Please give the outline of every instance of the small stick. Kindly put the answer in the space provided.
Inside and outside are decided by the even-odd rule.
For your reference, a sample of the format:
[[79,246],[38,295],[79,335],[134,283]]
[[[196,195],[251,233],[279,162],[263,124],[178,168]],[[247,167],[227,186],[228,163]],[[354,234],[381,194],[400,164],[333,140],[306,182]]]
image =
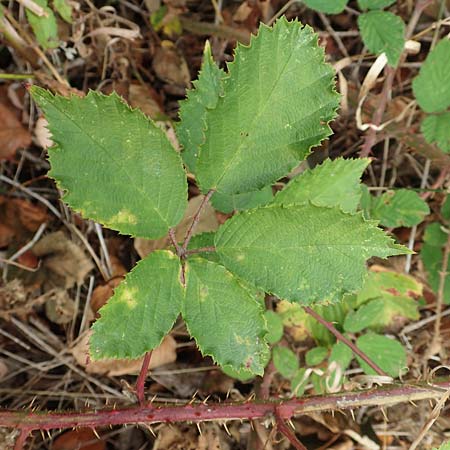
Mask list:
[[358,356],[364,361],[379,375],[389,377],[389,375],[384,371],[363,352],[352,342],[336,329],[333,324],[327,321],[323,318],[310,307],[305,306],[304,308],[305,312],[314,318],[320,323],[328,329],[338,340],[342,342],[346,345],[352,350],[354,354]]
[[277,407],[276,409],[275,417],[276,419],[276,424],[279,431],[285,436],[295,449],[300,450],[307,450],[305,446],[298,440],[294,433],[287,425],[279,413],[279,409]]
[[145,402],[144,390],[145,386],[145,379],[146,379],[150,362],[151,361],[152,351],[150,351],[145,354],[142,365],[136,384],[136,394],[140,405],[143,406]]
[[207,204],[214,193],[216,191],[212,188],[205,196],[200,205],[186,234],[182,247],[183,253],[187,252],[186,251],[193,234],[195,227],[199,221],[200,220],[200,216],[204,208]]

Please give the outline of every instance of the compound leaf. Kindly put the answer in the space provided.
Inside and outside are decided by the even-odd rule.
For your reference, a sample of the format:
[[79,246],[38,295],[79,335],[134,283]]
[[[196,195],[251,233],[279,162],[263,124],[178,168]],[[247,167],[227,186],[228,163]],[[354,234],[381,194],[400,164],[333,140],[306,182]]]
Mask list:
[[397,0],[358,0],[358,4],[361,10],[362,9],[381,9],[389,6],[393,4]]
[[[357,346],[361,350],[373,361],[390,376],[395,378],[402,374],[407,366],[406,361],[406,352],[402,345],[396,340],[388,338],[384,336],[373,333],[368,333],[359,337],[356,342]],[[357,356],[357,359],[364,372],[369,375],[376,375],[375,371]]]
[[274,200],[274,204],[304,204],[309,201],[318,206],[339,206],[344,212],[355,212],[361,197],[361,190],[360,179],[365,169],[371,161],[367,158],[359,159],[346,159],[339,158],[334,160],[326,160],[320,165],[311,170],[306,171],[292,180],[284,189],[277,194]]
[[304,27],[296,21],[289,22],[284,18],[280,18],[271,29],[262,23],[257,37],[252,37],[250,47],[239,45],[236,51],[234,63],[229,64],[229,75],[224,81],[224,95],[219,98],[216,108],[206,112],[205,142],[201,147],[197,165],[197,177],[203,192],[214,189],[222,193],[232,194],[255,191],[270,184],[287,173],[306,156],[312,146],[317,145],[332,132],[327,124],[334,116],[339,103],[339,97],[334,88],[334,73],[332,67],[324,62],[324,52],[317,44],[317,36],[308,25]]
[[204,355],[211,355],[216,362],[223,366],[228,366],[235,370],[251,371],[255,374],[262,375],[266,364],[269,351],[264,338],[267,332],[262,305],[251,295],[249,290],[232,274],[221,265],[199,258],[191,258],[186,264],[186,296],[182,314],[190,333],[195,339],[198,346]]
[[49,173],[66,192],[63,198],[74,210],[81,212],[84,217],[95,220],[114,230],[139,237],[158,238],[166,234],[169,228],[176,225],[182,218],[187,202],[187,183],[180,157],[169,142],[164,132],[145,117],[140,111],[130,109],[117,94],[106,96],[92,91],[84,98],[73,96],[69,98],[54,96],[43,88],[31,87],[31,94],[46,116],[55,146],[48,150],[52,169]]
[[443,151],[450,154],[450,112],[447,112],[439,115],[430,115],[426,117],[423,121],[421,125],[421,130],[427,142],[431,143],[436,143],[439,148]]
[[195,173],[197,160],[199,149],[204,140],[205,116],[207,109],[213,109],[216,105],[222,90],[222,81],[226,74],[217,66],[212,57],[210,45],[207,40],[204,51],[202,66],[197,80],[193,82],[194,89],[188,91],[186,100],[180,102],[179,116],[180,120],[176,130],[179,141],[183,148],[182,157],[185,164],[190,172]]
[[45,49],[56,48],[59,44],[57,22],[54,13],[48,6],[47,0],[34,0],[37,4],[43,8],[47,16],[38,16],[26,7],[26,14],[28,21],[32,28],[38,42],[41,47]]
[[320,302],[338,302],[344,293],[361,288],[366,271],[365,261],[372,256],[386,257],[405,253],[407,249],[397,245],[377,227],[375,222],[365,221],[360,214],[354,215],[347,214],[336,208],[325,208],[308,204],[287,206],[274,205],[242,213],[227,221],[216,233],[216,249],[223,264],[230,270],[259,288],[278,297],[308,305]]
[[317,11],[327,14],[338,14],[342,12],[345,8],[347,6],[348,0],[304,0],[304,3],[310,8]]
[[358,18],[358,24],[363,42],[372,53],[377,54],[385,53],[390,66],[394,67],[397,65],[404,46],[405,40],[404,36],[405,30],[405,25],[400,17],[392,13],[384,11],[371,11],[361,14]]
[[387,227],[398,227],[402,226],[409,227],[416,225],[422,222],[424,218],[429,212],[428,204],[414,191],[407,189],[400,189],[395,191],[388,191],[379,197],[373,197],[372,200],[371,213],[370,211],[371,218],[379,220],[381,224]]
[[450,105],[450,40],[445,38],[441,40],[429,54],[420,69],[419,74],[413,81],[412,85],[415,96],[419,105],[424,111],[429,113],[436,112],[444,112]]
[[92,359],[113,358],[136,358],[159,345],[164,337],[170,330],[181,310],[182,301],[184,296],[183,288],[180,282],[180,273],[181,267],[179,259],[169,251],[155,251],[146,258],[140,261],[116,289],[113,296],[99,311],[101,316],[93,325],[93,333],[90,339],[90,352]]

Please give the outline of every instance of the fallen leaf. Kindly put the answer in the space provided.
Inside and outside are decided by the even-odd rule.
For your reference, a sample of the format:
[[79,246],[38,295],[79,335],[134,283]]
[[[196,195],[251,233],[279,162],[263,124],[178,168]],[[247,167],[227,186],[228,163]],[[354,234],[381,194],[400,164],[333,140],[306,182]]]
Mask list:
[[153,60],[153,68],[158,78],[167,83],[188,88],[191,84],[191,78],[188,66],[182,54],[171,41],[162,41],[160,46],[156,51]]
[[0,103],[0,160],[8,159],[12,159],[19,148],[26,148],[31,144],[32,140],[31,135],[27,129],[23,127],[12,110],[2,103]]
[[15,234],[15,232],[13,228],[4,223],[0,223],[0,248],[2,248],[6,247],[13,241]]
[[[120,376],[139,373],[143,361],[143,357],[134,360],[126,359],[92,361],[90,360],[88,351],[90,331],[87,331],[81,338],[70,350],[77,363],[85,369],[87,373],[100,374],[111,376]],[[172,336],[167,335],[162,342],[161,345],[153,350],[151,359],[149,369],[154,369],[163,365],[171,363],[176,360],[176,341]]]
[[106,443],[103,439],[99,439],[97,434],[90,428],[79,428],[64,433],[56,438],[51,445],[52,450],[106,450]]
[[129,104],[134,108],[139,108],[145,114],[152,119],[157,120],[161,118],[164,114],[164,112],[156,99],[153,91],[146,86],[134,83],[129,86]]
[[20,221],[25,229],[29,231],[34,232],[38,229],[40,225],[48,220],[48,215],[47,208],[39,204],[35,204],[30,201],[26,199],[14,199],[12,203],[12,207],[18,215]]
[[[204,198],[203,194],[190,199],[184,216],[180,223],[174,229],[176,238],[178,242],[182,242],[195,214],[198,210],[200,205]],[[194,231],[194,235],[204,232],[214,231],[218,229],[219,223],[214,208],[208,203],[203,209]],[[135,248],[141,258],[143,258],[153,251],[169,247],[171,244],[169,237],[167,236],[156,240],[151,240],[140,238],[136,238],[134,241]]]
[[95,313],[97,313],[99,309],[103,306],[114,293],[114,288],[118,286],[122,280],[122,277],[115,277],[107,282],[106,284],[97,286],[94,290],[91,297],[90,304],[91,310]]
[[6,376],[9,372],[8,366],[7,365],[4,359],[0,359],[0,380]]
[[35,244],[32,249],[33,253],[41,259],[41,267],[39,272],[47,274],[46,282],[53,287],[72,288],[76,283],[81,284],[87,275],[94,267],[92,262],[78,245],[67,238],[63,231],[58,231],[46,235]]

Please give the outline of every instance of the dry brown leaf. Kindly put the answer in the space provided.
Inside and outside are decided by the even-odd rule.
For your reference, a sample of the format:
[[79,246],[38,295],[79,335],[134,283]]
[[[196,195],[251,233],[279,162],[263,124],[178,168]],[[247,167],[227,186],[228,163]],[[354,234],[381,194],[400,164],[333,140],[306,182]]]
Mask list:
[[122,280],[122,277],[117,277],[108,281],[106,284],[97,286],[94,290],[90,302],[91,309],[95,314],[103,306],[114,293],[114,288],[118,286]]
[[17,118],[14,112],[4,104],[0,102],[0,160],[8,159],[12,159],[19,148],[26,148],[31,144],[32,140],[31,135],[27,129],[23,127],[23,126]]
[[2,248],[6,247],[13,241],[15,234],[15,232],[13,228],[8,225],[4,223],[0,223],[0,248]]
[[98,438],[98,432],[97,434],[90,428],[79,428],[64,433],[56,438],[51,445],[52,450],[106,450],[106,442],[103,440]]
[[153,68],[158,78],[170,84],[175,84],[175,85],[188,88],[191,84],[191,78],[188,66],[184,57],[174,45],[171,41],[162,41],[160,46],[156,51],[153,60]]
[[156,120],[161,117],[164,113],[159,104],[156,100],[153,95],[153,91],[146,86],[136,83],[134,83],[129,86],[129,104],[134,108],[139,108],[145,114],[151,118]]
[[26,199],[14,199],[14,201],[10,202],[18,215],[19,219],[21,223],[25,229],[31,232],[37,231],[40,225],[45,222],[49,220],[47,208],[40,204],[35,204],[30,201]]
[[48,275],[46,282],[50,285],[55,287],[72,288],[76,283],[81,284],[87,275],[94,267],[92,261],[87,257],[82,249],[76,244],[66,237],[63,231],[58,231],[45,236],[36,243],[33,248],[33,253],[41,259],[41,268],[38,272],[46,271]]
[[[180,223],[175,228],[175,235],[179,243],[183,240],[195,214],[198,210],[201,203],[204,197],[203,194],[190,199],[184,216]],[[134,245],[136,250],[141,258],[143,258],[153,251],[155,250],[167,248],[171,245],[169,237],[167,236],[156,240],[151,240],[140,238],[135,238]],[[218,230],[219,224],[214,208],[211,205],[207,204],[202,211],[199,221],[196,226],[194,231],[194,235],[199,233]]]
[[[91,361],[88,355],[88,350],[90,331],[87,331],[81,338],[70,350],[77,363],[85,369],[87,373],[100,374],[111,376],[121,376],[139,373],[144,358],[130,360],[126,359]],[[167,335],[162,342],[161,345],[153,350],[149,370],[174,362],[176,359],[176,341],[172,336]]]

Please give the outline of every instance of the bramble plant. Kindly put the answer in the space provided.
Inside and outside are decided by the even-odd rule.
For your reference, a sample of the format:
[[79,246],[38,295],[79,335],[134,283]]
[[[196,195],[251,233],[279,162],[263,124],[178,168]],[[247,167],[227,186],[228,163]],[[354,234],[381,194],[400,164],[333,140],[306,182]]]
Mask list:
[[[377,227],[378,222],[365,219],[357,209],[361,196],[360,176],[370,161],[366,159],[328,161],[294,179],[272,199],[270,185],[285,176],[309,154],[310,149],[332,133],[328,124],[336,115],[340,97],[334,90],[334,74],[317,42],[317,36],[310,27],[281,17],[272,28],[262,25],[248,47],[239,44],[226,72],[215,66],[207,44],[202,68],[197,81],[180,108],[180,120],[175,132],[183,148],[181,155],[175,150],[163,131],[138,110],[131,110],[117,94],[106,96],[92,91],[85,98],[55,96],[42,88],[32,87],[31,94],[46,116],[55,144],[49,151],[52,177],[65,192],[64,201],[81,214],[123,234],[152,239],[169,234],[174,248],[151,252],[127,276],[100,312],[101,318],[95,322],[90,342],[90,354],[93,360],[105,358],[137,358],[159,345],[180,314],[201,351],[225,368],[262,375],[269,356],[266,319],[262,300],[265,292],[303,307],[339,303],[345,294],[360,290],[366,276],[366,260],[374,256],[384,258],[409,252]],[[172,230],[182,219],[187,203],[187,180],[183,163],[194,176],[205,197],[183,241],[177,243]],[[226,221],[217,232],[191,238],[201,210],[210,199],[218,210],[243,210]]]

